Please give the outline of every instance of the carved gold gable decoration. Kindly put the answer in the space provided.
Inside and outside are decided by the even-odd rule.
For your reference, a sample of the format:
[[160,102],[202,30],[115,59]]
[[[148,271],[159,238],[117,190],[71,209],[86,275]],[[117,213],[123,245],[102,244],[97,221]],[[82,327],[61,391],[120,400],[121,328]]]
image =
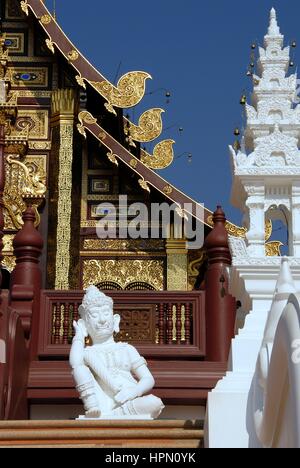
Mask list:
[[159,137],[162,131],[162,120],[161,116],[164,110],[160,108],[153,108],[143,113],[139,119],[138,126],[128,121],[124,126],[125,135],[127,136],[128,141],[131,146],[136,146],[133,140],[140,142],[148,142],[153,140]]
[[90,84],[108,101],[105,105],[106,109],[116,115],[114,107],[125,108],[129,108],[139,104],[145,93],[145,86],[146,80],[153,78],[148,73],[140,71],[133,71],[135,72],[130,72],[122,76],[119,80],[116,86],[106,80],[100,82],[90,81]]
[[174,140],[167,139],[169,140],[164,140],[156,145],[153,152],[153,156],[148,153],[144,150],[141,150],[141,161],[147,166],[152,169],[163,169],[169,166],[173,162],[174,156],[173,148]]

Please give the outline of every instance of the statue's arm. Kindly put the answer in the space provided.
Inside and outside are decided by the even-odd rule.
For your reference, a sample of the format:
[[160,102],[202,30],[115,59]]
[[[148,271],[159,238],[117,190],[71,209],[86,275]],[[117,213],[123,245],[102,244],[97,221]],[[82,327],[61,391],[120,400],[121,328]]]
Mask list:
[[79,323],[74,321],[73,324],[75,332],[75,335],[72,342],[69,359],[70,364],[73,370],[84,365],[84,358],[85,338],[85,334]]

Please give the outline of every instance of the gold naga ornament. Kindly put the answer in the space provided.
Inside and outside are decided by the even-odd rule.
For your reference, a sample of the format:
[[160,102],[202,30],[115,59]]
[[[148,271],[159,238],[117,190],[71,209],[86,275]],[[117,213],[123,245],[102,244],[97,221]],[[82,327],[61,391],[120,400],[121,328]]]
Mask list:
[[23,226],[22,213],[27,208],[23,198],[34,198],[36,201],[33,206],[36,216],[35,224],[37,227],[40,223],[40,215],[38,211],[38,206],[43,201],[47,189],[46,184],[46,172],[39,166],[37,161],[26,161],[24,163],[17,159],[13,159],[13,155],[8,155],[6,160],[7,164],[7,181],[3,197],[4,201],[4,205],[13,224],[9,226],[10,222],[7,218],[6,223],[9,227],[19,229]]
[[163,126],[162,121],[162,115],[165,111],[160,108],[155,108],[148,110],[141,115],[139,119],[138,125],[136,125],[127,120],[124,125],[124,131],[130,146],[136,147],[134,140],[138,142],[148,142],[153,140],[159,137],[162,131]]

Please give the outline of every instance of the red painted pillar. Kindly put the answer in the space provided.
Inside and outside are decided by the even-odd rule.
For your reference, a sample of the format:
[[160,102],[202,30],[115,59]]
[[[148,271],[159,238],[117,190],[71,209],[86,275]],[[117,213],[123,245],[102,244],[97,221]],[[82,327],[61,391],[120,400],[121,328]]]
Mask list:
[[36,335],[38,328],[40,295],[42,276],[39,266],[39,260],[43,247],[43,240],[40,234],[37,230],[34,225],[36,217],[34,209],[32,207],[32,201],[27,199],[28,206],[23,216],[24,225],[15,237],[13,242],[14,250],[14,254],[16,257],[16,266],[11,277],[10,300],[12,307],[17,310],[22,319],[22,323],[24,328],[26,337],[29,338],[30,333]]
[[206,351],[206,360],[211,361],[227,362],[230,349],[231,341],[234,335],[236,308],[236,302],[234,298],[228,294],[228,277],[227,268],[231,263],[231,256],[228,244],[228,237],[225,225],[226,219],[222,209],[219,205],[213,216],[214,227],[205,240],[205,247],[207,251],[209,261],[206,276]]

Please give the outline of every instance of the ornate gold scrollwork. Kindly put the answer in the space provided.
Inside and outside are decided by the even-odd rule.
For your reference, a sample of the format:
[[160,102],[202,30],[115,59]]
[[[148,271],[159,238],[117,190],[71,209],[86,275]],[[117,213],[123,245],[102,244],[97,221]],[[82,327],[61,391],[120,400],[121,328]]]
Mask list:
[[47,38],[45,41],[46,45],[50,51],[54,54],[55,53],[54,44],[51,39]]
[[128,121],[124,126],[125,135],[127,135],[127,138],[130,145],[135,147],[136,146],[133,140],[140,142],[148,142],[153,140],[159,137],[162,131],[162,120],[161,116],[164,110],[160,108],[155,108],[148,110],[141,115],[139,119],[138,126]]
[[[5,187],[4,196],[4,205],[10,217],[13,224],[12,228],[20,229],[23,225],[22,214],[26,206],[22,197],[34,197],[32,198],[43,200],[47,189],[46,186],[46,173],[39,167],[29,161],[25,163],[13,158],[10,154],[5,161],[11,166],[11,170],[7,172],[9,176],[8,178],[8,182]],[[39,204],[35,204],[34,206],[36,213],[36,226],[38,226],[40,222],[40,216],[37,209]],[[17,171],[13,170],[13,165],[17,166],[20,169]]]
[[91,113],[90,113],[86,111],[83,111],[79,113],[78,117],[80,124],[77,124],[77,128],[80,134],[84,136],[86,139],[86,135],[84,123],[91,124],[97,123],[97,119],[94,118]]
[[29,6],[27,2],[27,0],[22,0],[20,4],[22,10],[28,17],[29,13]]
[[111,162],[117,166],[119,165],[117,158],[118,157],[114,154],[113,153],[112,151],[111,151],[107,153],[107,157],[109,160]]
[[151,79],[151,75],[145,72],[137,71],[130,72],[122,76],[119,80],[116,86],[106,80],[100,82],[90,81],[90,83],[108,102],[104,105],[108,111],[116,115],[114,107],[125,108],[129,108],[139,104],[145,93],[145,84],[147,79]]
[[[247,229],[243,227],[238,226],[228,221],[227,221],[225,225],[228,234],[234,237],[244,238],[246,237]],[[207,217],[207,224],[213,227],[214,223],[213,222],[213,215],[211,215]]]
[[268,242],[272,234],[273,228],[272,220],[268,219],[270,220],[266,220],[265,227],[265,242],[266,242],[265,246],[266,256],[281,256],[281,253],[280,248],[284,245],[282,242],[278,241],[274,241]]
[[153,152],[153,156],[152,156],[144,150],[141,150],[141,161],[147,166],[152,169],[163,169],[169,166],[173,162],[174,156],[173,148],[174,140],[167,139],[169,140],[164,140],[156,145]]
[[138,182],[141,187],[142,188],[146,191],[150,193],[150,188],[147,181],[146,181],[142,178],[143,179],[139,179]]
[[124,289],[128,285],[134,282],[139,281],[152,285],[157,290],[163,290],[164,286],[164,262],[161,260],[144,259],[142,260],[85,260],[83,263],[83,287],[86,288],[91,284],[95,284],[106,281],[113,281],[120,285]]
[[85,89],[86,89],[86,85],[84,79],[81,75],[76,75],[75,78],[78,84]]

